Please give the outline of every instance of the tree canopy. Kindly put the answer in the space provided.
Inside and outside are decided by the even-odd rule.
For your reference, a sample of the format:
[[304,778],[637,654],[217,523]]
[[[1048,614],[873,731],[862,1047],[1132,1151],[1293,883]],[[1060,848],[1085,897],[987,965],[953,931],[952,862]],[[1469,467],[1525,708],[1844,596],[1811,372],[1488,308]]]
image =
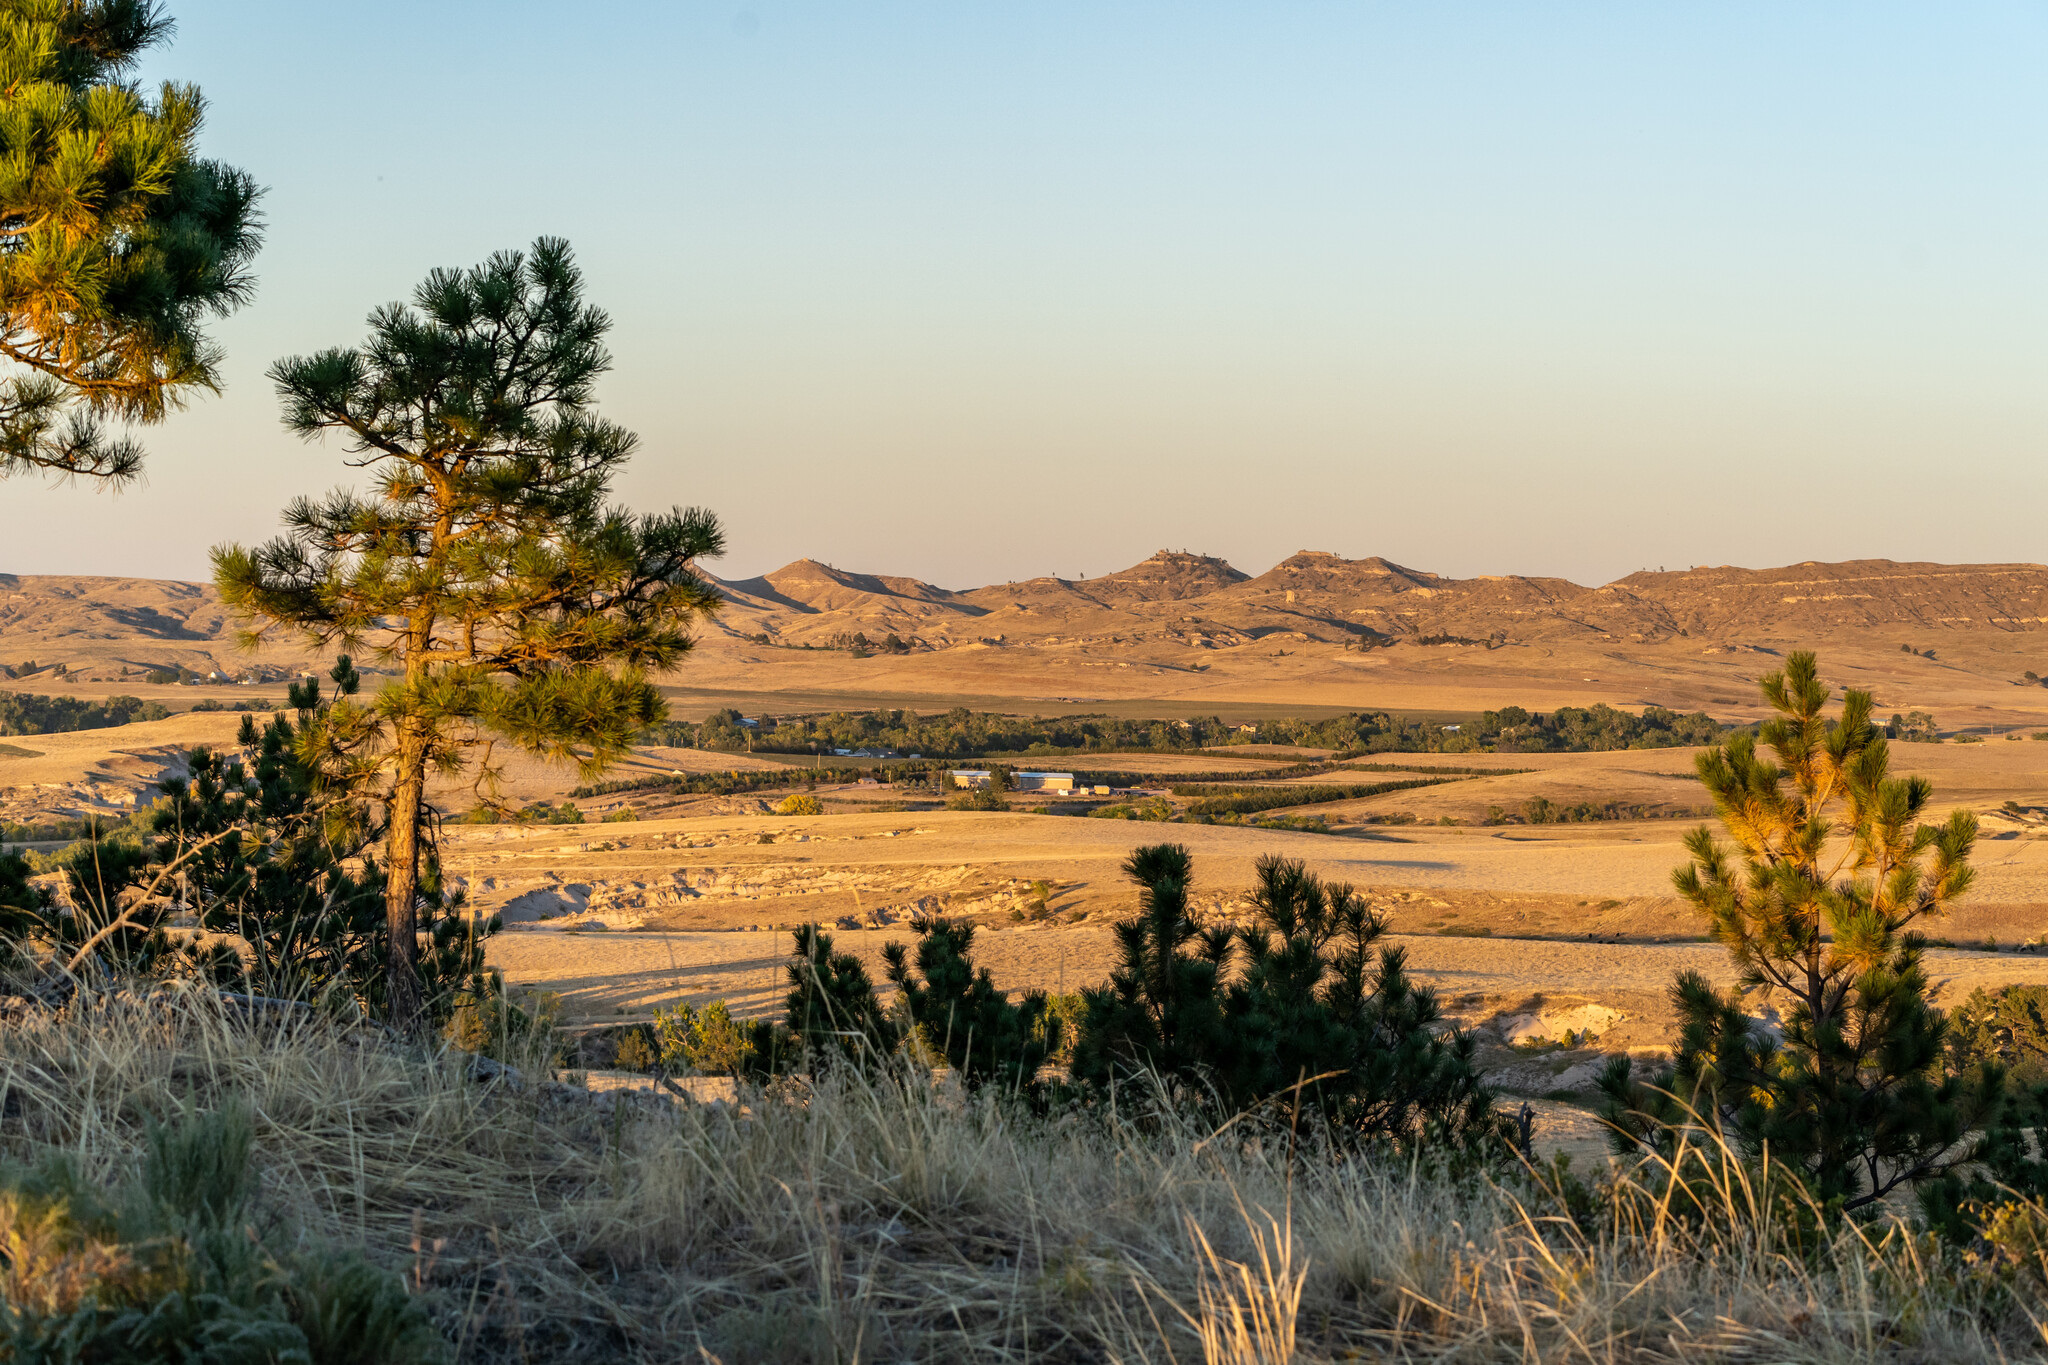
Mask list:
[[193,392],[218,390],[221,354],[202,326],[245,303],[254,285],[248,269],[259,243],[256,187],[250,175],[196,154],[205,105],[196,87],[166,82],[152,95],[128,78],[146,51],[168,39],[173,26],[156,0],[0,0],[0,355],[13,363],[0,379],[0,477],[32,471],[123,482],[139,473],[143,450],[131,437],[110,434],[106,422],[153,424]]

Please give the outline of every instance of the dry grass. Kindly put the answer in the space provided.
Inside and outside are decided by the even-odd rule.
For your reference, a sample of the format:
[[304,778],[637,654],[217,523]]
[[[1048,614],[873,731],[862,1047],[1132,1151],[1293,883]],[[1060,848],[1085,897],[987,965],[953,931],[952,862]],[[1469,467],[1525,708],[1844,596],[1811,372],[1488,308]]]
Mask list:
[[1901,1224],[1851,1228],[1798,1255],[1790,1229],[1750,1212],[1737,1184],[1709,1229],[1672,1217],[1655,1170],[1638,1171],[1588,1229],[1572,1222],[1530,1182],[1447,1181],[1413,1169],[1287,1162],[1284,1149],[1177,1126],[1026,1117],[911,1074],[750,1098],[747,1107],[604,1104],[578,1092],[470,1081],[460,1055],[419,1056],[367,1032],[226,1017],[205,996],[168,993],[23,1016],[0,1031],[0,1143],[13,1161],[64,1151],[103,1180],[134,1166],[147,1118],[240,1097],[255,1116],[264,1213],[288,1237],[361,1247],[427,1295],[462,1360],[987,1361],[1266,1362],[1380,1358],[1444,1361],[2004,1361],[2042,1354],[2040,1331]]

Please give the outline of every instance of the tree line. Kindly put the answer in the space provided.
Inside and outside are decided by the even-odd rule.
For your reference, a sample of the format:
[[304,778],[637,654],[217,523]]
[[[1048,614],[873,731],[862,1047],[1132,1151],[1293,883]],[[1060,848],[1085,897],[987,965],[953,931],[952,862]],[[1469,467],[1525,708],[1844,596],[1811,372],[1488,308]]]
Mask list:
[[670,721],[649,731],[648,742],[716,751],[791,754],[868,749],[955,759],[1002,755],[1066,758],[1092,752],[1185,752],[1257,744],[1329,749],[1343,754],[1579,751],[1690,746],[1716,742],[1728,728],[1699,711],[1685,716],[1653,705],[1638,715],[1602,705],[1537,714],[1515,706],[1487,712],[1477,721],[1453,727],[1400,717],[1384,711],[1356,712],[1324,719],[1278,719],[1243,725],[1228,723],[1216,716],[1172,719],[1078,715],[1030,718],[957,708],[925,716],[907,708],[751,719],[728,707],[698,723]]
[[133,722],[166,719],[171,713],[162,704],[124,695],[95,700],[5,691],[0,691],[0,735],[28,735],[61,733],[122,726]]

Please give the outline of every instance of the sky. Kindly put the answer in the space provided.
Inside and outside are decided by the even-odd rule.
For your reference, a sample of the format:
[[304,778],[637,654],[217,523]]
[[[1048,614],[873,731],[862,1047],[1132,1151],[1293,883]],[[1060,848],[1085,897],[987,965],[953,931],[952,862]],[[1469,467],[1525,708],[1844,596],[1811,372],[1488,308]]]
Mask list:
[[1220,555],[1254,574],[1301,548],[1388,559],[1452,576],[1522,572],[1599,583],[1642,568],[1851,559],[2043,561],[2048,459],[2048,7],[2016,4],[1070,3],[428,3],[169,0],[179,30],[141,75],[198,83],[211,108],[201,147],[267,186],[256,300],[213,331],[227,350],[226,387],[147,432],[147,483],[117,495],[17,478],[0,486],[0,571],[204,578],[209,546],[266,539],[288,499],[353,480],[338,450],[286,436],[265,371],[277,358],[361,340],[364,315],[425,275],[551,234],[568,238],[614,328],[599,408],[642,438],[617,495],[636,510],[700,503],[721,514],[731,548],[713,572],[743,578],[800,558],[962,587],[1045,574],[1102,575],[1168,547]]

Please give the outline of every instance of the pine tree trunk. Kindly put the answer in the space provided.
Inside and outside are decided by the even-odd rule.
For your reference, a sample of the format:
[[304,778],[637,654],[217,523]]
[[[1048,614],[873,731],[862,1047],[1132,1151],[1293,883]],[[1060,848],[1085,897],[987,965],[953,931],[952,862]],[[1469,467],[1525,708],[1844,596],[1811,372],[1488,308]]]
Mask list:
[[386,897],[388,946],[387,991],[392,1024],[407,1036],[420,1037],[426,1028],[426,1009],[417,966],[417,893],[419,877],[420,829],[423,811],[426,759],[425,737],[403,728],[397,748],[397,775],[389,810],[386,862]]

